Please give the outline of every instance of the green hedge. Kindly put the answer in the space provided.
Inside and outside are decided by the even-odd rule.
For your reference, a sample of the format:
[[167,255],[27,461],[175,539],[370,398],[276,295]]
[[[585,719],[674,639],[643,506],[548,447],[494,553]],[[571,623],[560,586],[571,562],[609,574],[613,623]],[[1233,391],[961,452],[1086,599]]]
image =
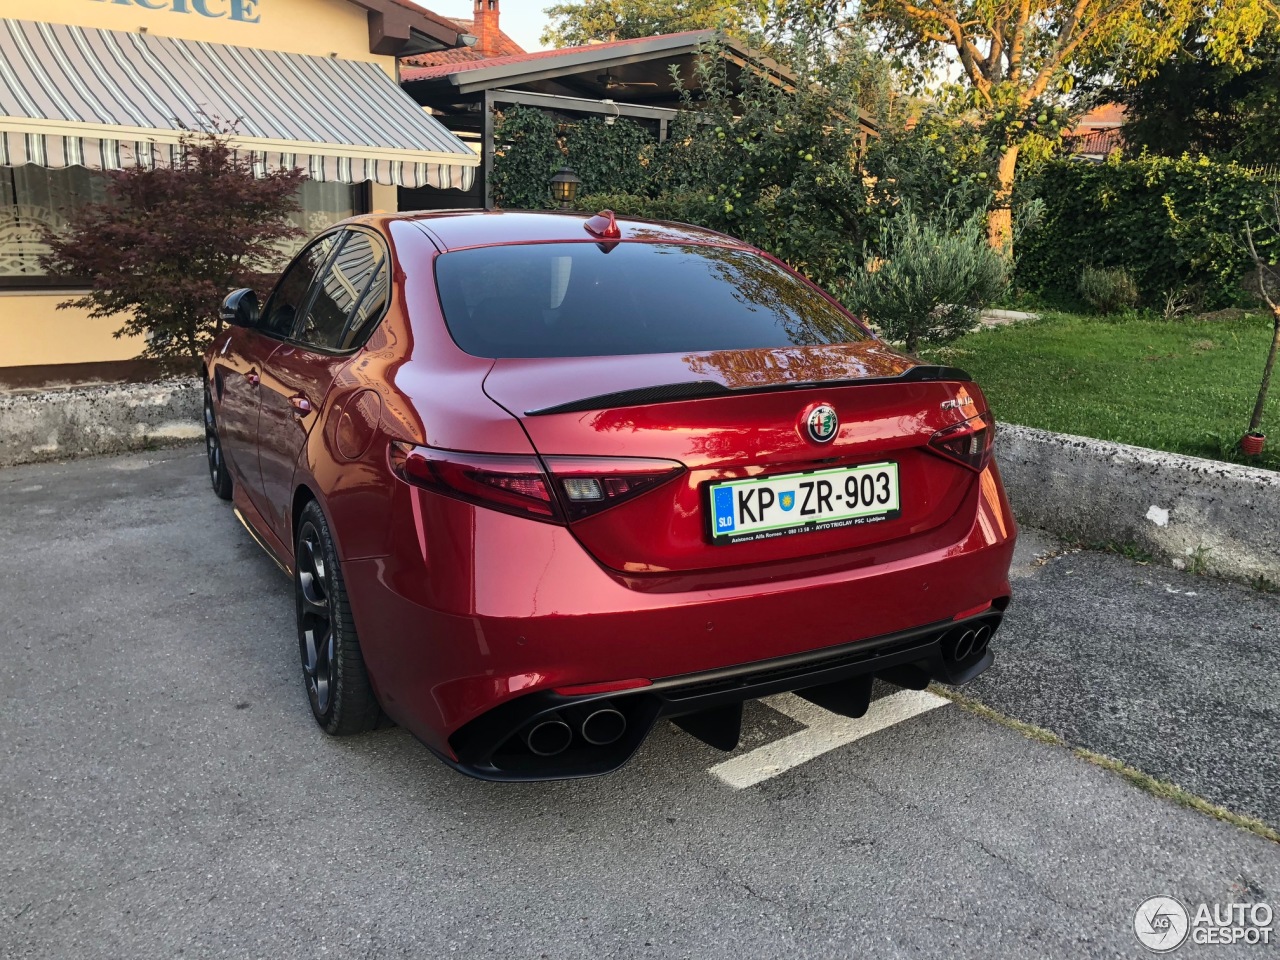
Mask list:
[[1028,291],[1057,298],[1073,299],[1084,267],[1125,268],[1136,280],[1143,303],[1160,307],[1169,292],[1191,292],[1206,308],[1237,304],[1245,296],[1241,284],[1251,265],[1240,244],[1245,223],[1260,223],[1280,183],[1234,164],[1212,163],[1206,159],[1145,157],[1132,160],[1111,159],[1099,165],[1076,160],[1054,160],[1041,165],[1018,186],[1022,201],[1038,195],[1044,202],[1044,214],[1039,223],[1019,240],[1016,276],[1018,285]]
[[535,108],[515,106],[502,111],[495,131],[496,149],[493,168],[493,195],[496,206],[514,209],[541,209],[551,206],[550,179],[562,165],[569,165],[582,181],[580,192],[615,191],[641,193],[647,189],[651,161],[657,146],[654,136],[636,122],[620,118],[609,124],[599,117],[558,124],[550,114]]

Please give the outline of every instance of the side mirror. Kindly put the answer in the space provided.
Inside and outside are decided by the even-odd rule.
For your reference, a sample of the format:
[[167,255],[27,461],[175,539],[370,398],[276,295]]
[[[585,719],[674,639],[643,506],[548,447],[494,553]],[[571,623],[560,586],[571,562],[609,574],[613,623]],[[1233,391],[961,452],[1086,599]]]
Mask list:
[[221,320],[232,325],[249,328],[256,327],[259,321],[259,305],[257,295],[251,288],[240,288],[227,295],[222,304],[220,312]]

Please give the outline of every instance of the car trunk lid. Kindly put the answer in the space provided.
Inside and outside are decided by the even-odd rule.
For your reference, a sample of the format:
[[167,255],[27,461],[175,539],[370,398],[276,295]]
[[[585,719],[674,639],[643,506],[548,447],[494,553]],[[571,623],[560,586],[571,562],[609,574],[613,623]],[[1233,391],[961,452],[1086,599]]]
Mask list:
[[[571,524],[580,542],[599,562],[629,573],[664,573],[761,564],[864,548],[936,528],[956,514],[976,476],[972,470],[929,451],[927,444],[936,432],[985,410],[985,400],[962,371],[920,364],[876,341],[851,344],[636,356],[498,360],[485,381],[486,394],[517,417],[553,473],[558,458],[635,458],[675,461],[687,468],[675,480]],[[711,486],[726,481],[885,463],[895,465],[900,495],[898,514],[875,522],[736,543],[716,542],[709,522]],[[818,406],[831,406],[840,422],[833,440],[818,443],[806,428],[806,415]]]

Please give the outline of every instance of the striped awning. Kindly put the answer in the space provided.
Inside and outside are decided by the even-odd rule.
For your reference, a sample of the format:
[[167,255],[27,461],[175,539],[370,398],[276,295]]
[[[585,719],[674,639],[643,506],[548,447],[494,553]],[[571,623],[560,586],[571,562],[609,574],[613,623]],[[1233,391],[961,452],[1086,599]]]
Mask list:
[[251,155],[260,168],[301,166],[314,180],[356,183],[368,180],[395,186],[470,189],[479,157],[410,98],[378,64],[133,33],[0,18],[0,165],[80,166],[109,170],[174,158],[184,133],[231,128],[238,152]]

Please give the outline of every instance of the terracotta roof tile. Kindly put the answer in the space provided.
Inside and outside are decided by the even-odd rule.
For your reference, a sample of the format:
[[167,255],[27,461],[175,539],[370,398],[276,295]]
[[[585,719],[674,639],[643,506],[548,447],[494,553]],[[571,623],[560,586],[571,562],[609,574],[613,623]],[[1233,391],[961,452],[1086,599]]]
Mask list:
[[[426,67],[482,61],[488,59],[473,47],[464,47],[402,58],[402,65],[409,67]],[[525,50],[503,31],[499,30],[498,39],[498,57],[523,54]],[[469,34],[473,33],[474,21],[467,19],[449,18],[449,22],[460,32]]]
[[1072,134],[1066,138],[1065,144],[1069,152],[1075,154],[1108,156],[1112,151],[1124,148],[1124,140],[1120,129],[1113,127]]

